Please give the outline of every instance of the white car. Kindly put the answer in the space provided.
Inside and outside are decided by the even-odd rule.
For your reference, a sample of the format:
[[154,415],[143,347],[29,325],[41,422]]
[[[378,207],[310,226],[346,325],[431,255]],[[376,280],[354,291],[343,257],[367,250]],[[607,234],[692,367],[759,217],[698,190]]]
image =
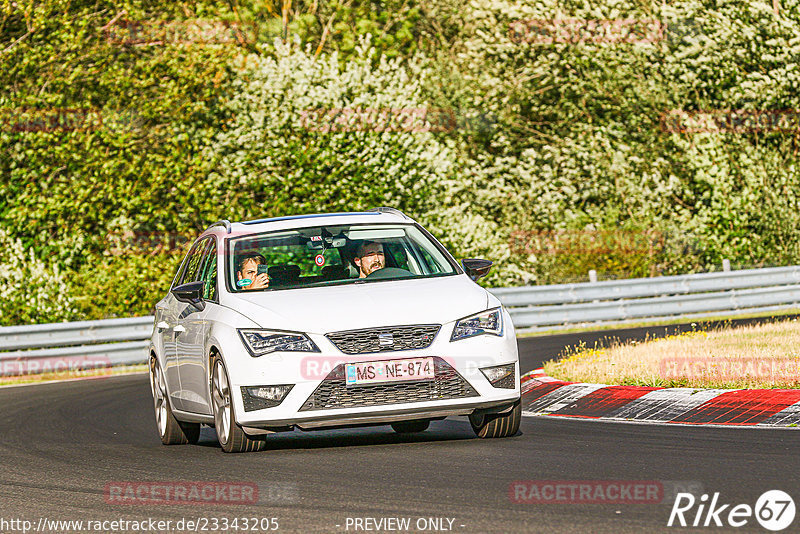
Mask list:
[[430,421],[452,416],[467,416],[478,437],[503,437],[517,434],[521,416],[518,354],[514,328],[509,315],[494,296],[474,282],[492,267],[489,260],[464,259],[461,266],[422,226],[394,208],[378,208],[367,212],[293,216],[233,223],[222,221],[211,226],[196,240],[181,265],[166,296],[157,303],[150,349],[150,378],[158,430],[163,444],[197,443],[202,423],[214,427],[224,452],[260,451],[268,442],[268,434],[283,431],[388,424],[400,433],[425,431]]

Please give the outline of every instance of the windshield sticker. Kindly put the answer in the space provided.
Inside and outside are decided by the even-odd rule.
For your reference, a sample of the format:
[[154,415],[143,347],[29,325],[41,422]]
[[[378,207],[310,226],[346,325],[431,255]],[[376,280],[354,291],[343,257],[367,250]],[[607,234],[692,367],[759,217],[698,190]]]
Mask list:
[[322,266],[325,264],[325,259],[323,255],[322,254],[318,254],[317,256],[316,254],[315,261],[316,265],[321,267]]
[[252,280],[247,278],[245,278],[237,281],[237,283],[236,283],[238,287],[242,287],[247,286],[252,284]]

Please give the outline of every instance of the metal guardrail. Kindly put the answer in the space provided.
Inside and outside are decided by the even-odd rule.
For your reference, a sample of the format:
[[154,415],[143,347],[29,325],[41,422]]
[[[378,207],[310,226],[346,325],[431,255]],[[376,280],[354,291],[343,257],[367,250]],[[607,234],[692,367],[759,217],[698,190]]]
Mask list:
[[569,284],[489,289],[508,307],[589,302],[596,300],[625,299],[717,291],[796,284],[800,284],[800,266],[784,267],[696,274]]
[[[791,307],[800,307],[800,266],[786,267],[585,283],[489,289],[509,310],[515,327],[522,329],[550,328],[566,325],[650,318],[681,317],[713,312],[770,311]],[[71,370],[102,366],[128,365],[145,363],[154,317],[141,317],[79,322],[0,327],[0,375],[23,374],[53,370]]]
[[489,289],[508,308],[516,328],[530,328],[647,318],[679,317],[690,314],[745,311],[753,312],[795,307],[800,303],[800,266],[783,267],[660,277],[557,285]]
[[141,317],[88,321],[0,327],[0,350],[4,351],[56,346],[82,345],[147,339],[152,332],[154,316]]
[[31,374],[47,372],[67,372],[101,367],[142,364],[147,361],[149,341],[153,328],[154,316],[89,321],[0,327],[0,376]]

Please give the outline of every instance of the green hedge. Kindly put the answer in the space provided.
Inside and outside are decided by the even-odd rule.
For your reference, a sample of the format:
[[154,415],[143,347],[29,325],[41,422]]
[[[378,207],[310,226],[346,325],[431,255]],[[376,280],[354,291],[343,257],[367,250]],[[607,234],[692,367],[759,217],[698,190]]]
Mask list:
[[[725,257],[740,265],[796,264],[800,255],[799,177],[796,158],[798,123],[789,131],[678,133],[664,130],[669,110],[800,110],[800,51],[798,2],[785,0],[779,5],[690,0],[657,7],[641,4],[493,0],[414,2],[291,3],[284,19],[280,2],[205,2],[175,5],[144,1],[5,1],[0,12],[0,225],[16,256],[4,261],[0,289],[9,303],[0,319],[3,324],[146,314],[166,287],[184,250],[179,246],[143,246],[136,236],[177,235],[183,244],[215,220],[394,205],[420,219],[459,256],[486,256],[498,262],[486,285],[575,281],[593,267],[602,276],[643,276],[710,269]],[[309,126],[309,118],[331,120],[326,109],[381,109],[391,108],[447,110],[446,127],[414,132],[330,131]],[[537,42],[530,32],[551,19],[658,20],[661,34],[641,42]],[[35,304],[21,264],[43,265],[34,271],[54,280],[65,300],[54,309]]]

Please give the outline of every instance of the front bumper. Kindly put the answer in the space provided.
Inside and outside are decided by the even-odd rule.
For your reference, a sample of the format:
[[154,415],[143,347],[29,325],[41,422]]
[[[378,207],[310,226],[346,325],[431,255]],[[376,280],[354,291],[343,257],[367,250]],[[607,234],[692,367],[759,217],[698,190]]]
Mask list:
[[280,421],[272,420],[252,423],[248,426],[243,427],[246,433],[255,435],[284,430],[296,427],[305,430],[326,429],[344,427],[387,424],[394,422],[421,419],[439,419],[451,416],[462,416],[471,414],[476,410],[480,410],[490,413],[504,413],[512,408],[517,399],[513,400],[484,402],[468,405],[440,406],[423,409],[417,408],[384,410],[377,414],[355,415],[337,415]]
[[[395,421],[439,418],[454,415],[467,415],[476,410],[506,409],[520,398],[519,379],[520,375],[516,339],[512,326],[501,336],[484,335],[473,338],[450,342],[453,323],[443,326],[433,343],[423,350],[405,350],[353,355],[342,354],[324,335],[308,334],[322,352],[318,353],[277,353],[257,358],[252,358],[239,341],[222,344],[230,350],[224,355],[230,377],[236,421],[250,434],[292,427],[307,429],[390,423]],[[330,403],[308,403],[323,384],[330,384],[332,372],[343,363],[431,357],[444,362],[463,380],[471,394],[453,397],[435,396],[435,400],[425,400],[424,395],[414,397],[412,402],[398,402],[396,397],[378,405],[360,406],[352,404],[341,407]],[[264,386],[293,383],[293,387],[279,406],[245,411],[242,386]],[[515,383],[513,388],[495,388],[481,372],[481,368],[514,363]],[[505,317],[505,325],[511,325],[510,317]],[[385,396],[394,392],[384,390],[380,393]]]

